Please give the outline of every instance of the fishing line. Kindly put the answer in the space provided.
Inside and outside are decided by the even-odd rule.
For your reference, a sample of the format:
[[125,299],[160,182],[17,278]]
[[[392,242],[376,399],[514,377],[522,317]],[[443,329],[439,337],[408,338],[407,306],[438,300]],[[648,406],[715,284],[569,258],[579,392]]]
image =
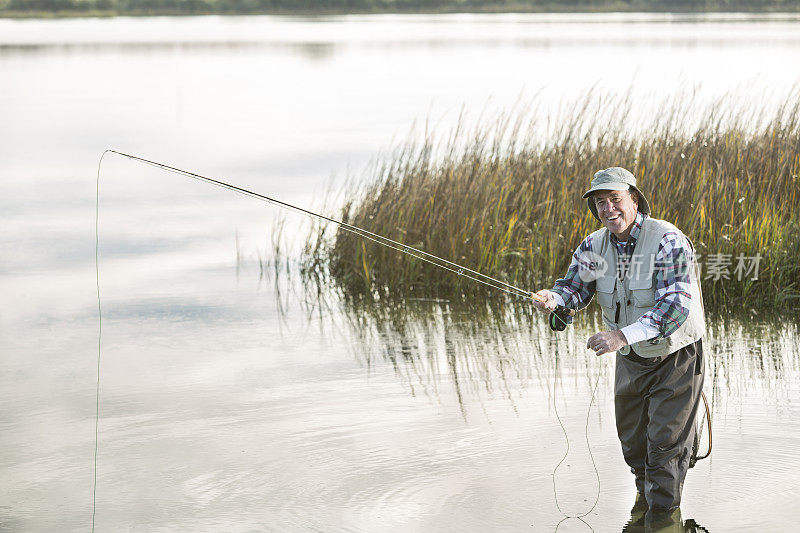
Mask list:
[[561,523],[568,519],[575,518],[583,522],[594,531],[588,523],[582,519],[589,515],[595,508],[599,501],[601,486],[599,472],[592,452],[588,434],[589,423],[592,405],[594,404],[597,389],[601,375],[599,371],[593,387],[586,416],[585,429],[584,433],[587,447],[597,482],[597,489],[594,502],[590,508],[584,513],[572,515],[567,514],[561,507],[558,497],[556,482],[556,474],[559,468],[568,457],[570,449],[569,438],[564,424],[558,412],[556,389],[557,391],[559,359],[557,357],[554,372],[553,404],[556,417],[561,427],[566,442],[567,448],[563,456],[554,469],[552,475],[553,489],[556,506],[559,511],[564,517],[556,527],[556,531]]
[[595,531],[594,530],[588,522],[582,518],[578,517],[563,517],[556,525],[555,532],[558,532],[558,530],[561,524],[566,521],[575,518],[586,525],[593,533]]
[[[110,152],[170,172],[185,176],[242,194],[310,217],[324,220],[335,224],[344,230],[368,240],[416,258],[420,260],[487,286],[515,296],[541,302],[541,297],[523,289],[413,247],[352,225],[240,187],[168,165],[107,148],[103,153],[98,163],[96,186],[95,251],[96,282],[99,326],[98,332],[95,437],[92,513],[92,533],[95,528],[98,450],[99,444],[100,376],[102,325],[102,314],[100,290],[99,251],[99,220],[100,176],[102,163],[105,155]],[[560,306],[551,314],[550,325],[554,329],[557,320],[561,330],[567,326],[566,317],[575,315],[576,311]],[[598,493],[593,506],[587,513],[573,516],[568,515],[561,510],[556,492],[556,503],[565,518],[576,518],[581,519],[593,510],[599,499],[599,474],[589,448],[590,455],[598,480]],[[566,458],[566,453],[553,472],[554,493],[556,471]],[[567,434],[556,407],[556,415],[566,438]],[[587,421],[586,438],[588,447],[588,414]],[[594,397],[594,389],[589,407],[590,412]],[[567,437],[567,455],[569,451],[569,441]]]
[[100,171],[103,159],[108,151],[103,152],[98,163],[96,183],[96,206],[95,229],[95,254],[96,282],[98,317],[98,335],[97,358],[96,406],[95,437],[93,479],[92,516],[92,533],[95,529],[96,503],[97,473],[97,466],[99,435],[100,386],[101,339],[102,337],[102,313],[100,293],[99,252],[99,203]]

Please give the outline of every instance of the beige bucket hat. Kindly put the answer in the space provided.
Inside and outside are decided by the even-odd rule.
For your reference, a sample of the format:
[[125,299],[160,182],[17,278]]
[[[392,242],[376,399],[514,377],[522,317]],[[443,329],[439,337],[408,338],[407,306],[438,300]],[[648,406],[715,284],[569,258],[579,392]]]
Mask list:
[[625,190],[634,189],[638,194],[638,211],[648,215],[651,213],[650,204],[640,190],[636,187],[636,178],[632,173],[621,167],[611,167],[597,172],[591,181],[590,188],[583,196],[587,201],[588,208],[599,221],[599,218],[596,207],[591,197],[593,192],[601,190]]

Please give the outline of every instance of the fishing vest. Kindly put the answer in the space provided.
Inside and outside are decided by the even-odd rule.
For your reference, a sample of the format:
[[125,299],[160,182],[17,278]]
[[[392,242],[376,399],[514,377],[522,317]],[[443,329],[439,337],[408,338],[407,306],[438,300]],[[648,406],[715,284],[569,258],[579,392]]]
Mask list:
[[[596,295],[601,308],[604,323],[611,330],[617,330],[634,323],[655,306],[655,269],[659,267],[653,262],[664,234],[673,231],[683,235],[676,227],[665,221],[646,217],[643,221],[625,276],[620,282],[617,270],[617,250],[610,238],[611,234],[605,227],[592,234],[592,250],[605,261],[597,266]],[[688,316],[680,328],[667,337],[654,340],[646,340],[625,346],[618,352],[624,355],[630,353],[631,347],[639,357],[652,358],[665,356],[700,339],[705,333],[704,311],[696,260],[689,269],[691,302]],[[685,238],[693,250],[692,242]]]

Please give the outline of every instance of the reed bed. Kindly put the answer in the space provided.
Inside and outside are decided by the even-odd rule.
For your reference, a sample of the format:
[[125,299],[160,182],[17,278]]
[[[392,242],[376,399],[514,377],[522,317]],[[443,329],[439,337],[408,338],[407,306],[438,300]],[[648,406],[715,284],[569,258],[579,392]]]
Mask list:
[[[653,207],[653,216],[673,222],[694,241],[701,265],[704,300],[710,309],[796,309],[800,304],[800,96],[796,89],[772,110],[744,106],[732,96],[702,107],[683,94],[657,104],[644,125],[629,98],[592,94],[565,107],[561,114],[544,119],[535,110],[518,108],[467,128],[465,118],[453,132],[442,136],[426,133],[420,143],[409,142],[372,168],[365,182],[351,192],[334,217],[530,290],[550,287],[567,269],[572,253],[584,237],[601,226],[580,198],[595,171],[614,165],[630,169]],[[352,298],[427,297],[453,299],[496,296],[491,289],[332,227],[321,225],[313,228],[301,260],[304,275],[318,283],[332,284]],[[737,270],[737,266],[753,267],[753,257],[760,257],[758,279]]]

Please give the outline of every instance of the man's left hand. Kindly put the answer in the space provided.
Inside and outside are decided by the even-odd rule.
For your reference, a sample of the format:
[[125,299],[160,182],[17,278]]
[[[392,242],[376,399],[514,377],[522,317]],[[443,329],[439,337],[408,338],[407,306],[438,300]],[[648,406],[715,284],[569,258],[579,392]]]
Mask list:
[[597,333],[589,338],[587,344],[587,348],[593,350],[597,356],[616,351],[628,344],[627,340],[622,332],[618,330],[613,331],[606,331]]

